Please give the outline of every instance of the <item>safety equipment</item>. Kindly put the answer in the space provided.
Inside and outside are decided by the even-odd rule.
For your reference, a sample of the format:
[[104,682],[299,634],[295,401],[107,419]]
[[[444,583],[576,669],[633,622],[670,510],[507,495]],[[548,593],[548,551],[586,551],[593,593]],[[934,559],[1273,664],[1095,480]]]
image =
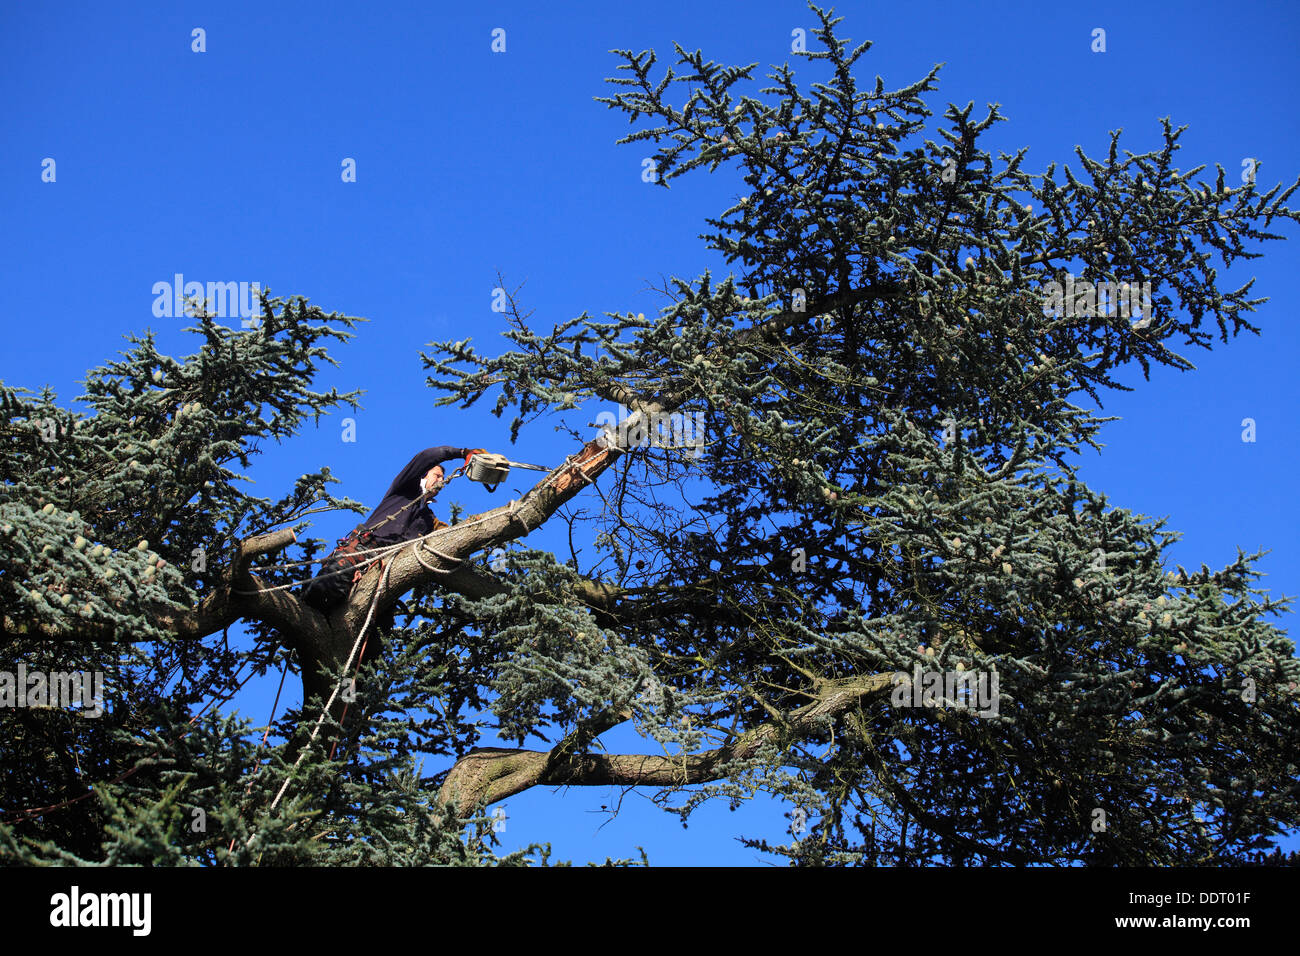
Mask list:
[[[308,605],[325,614],[335,605],[346,599],[348,593],[359,582],[375,559],[370,555],[388,545],[388,539],[376,538],[376,532],[380,526],[368,529],[359,524],[343,538],[337,540],[337,546],[325,559],[317,576],[304,584],[303,597]],[[433,516],[433,532],[449,526],[444,522]]]

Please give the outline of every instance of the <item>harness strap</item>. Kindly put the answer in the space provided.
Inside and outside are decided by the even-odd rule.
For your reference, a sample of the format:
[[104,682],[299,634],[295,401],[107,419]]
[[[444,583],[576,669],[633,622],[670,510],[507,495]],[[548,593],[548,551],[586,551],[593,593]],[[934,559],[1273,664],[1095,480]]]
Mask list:
[[[336,559],[341,567],[345,567],[357,564],[363,561],[362,557],[354,552],[360,549],[362,544],[368,544],[370,539],[373,535],[373,529],[369,529],[354,538],[352,534],[348,536],[336,551],[336,555],[341,555]],[[368,566],[363,566],[354,571],[350,582],[353,587],[359,582],[368,570]],[[432,515],[433,526],[432,531],[436,531],[450,526]]]

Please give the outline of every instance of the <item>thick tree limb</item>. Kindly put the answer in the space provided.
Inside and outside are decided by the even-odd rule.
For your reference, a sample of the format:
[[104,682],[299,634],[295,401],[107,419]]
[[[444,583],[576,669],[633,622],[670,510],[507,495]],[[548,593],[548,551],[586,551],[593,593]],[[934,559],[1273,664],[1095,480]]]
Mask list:
[[718,780],[728,775],[730,762],[752,756],[765,744],[812,732],[820,722],[844,713],[865,700],[887,696],[893,688],[893,673],[819,682],[813,689],[814,701],[788,715],[784,723],[768,722],[752,729],[719,748],[694,755],[678,757],[627,754],[614,755],[573,752],[570,737],[548,752],[501,748],[476,748],[456,762],[439,791],[439,802],[452,802],[462,815],[481,804],[492,804],[538,785],[593,786],[604,785],[678,787]]
[[[570,462],[556,469],[518,500],[471,518],[416,541],[387,559],[390,563],[386,585],[377,599],[376,614],[381,616],[391,610],[400,596],[416,586],[432,582],[474,597],[500,593],[500,586],[469,564],[467,556],[526,535],[546,521],[557,509],[598,477],[622,452],[601,438],[588,442]],[[347,632],[355,633],[364,620],[381,578],[377,562],[353,590],[343,617]],[[592,581],[592,597],[600,597],[601,587]]]
[[224,628],[243,616],[263,621],[283,631],[293,634],[314,629],[310,613],[288,591],[269,591],[247,568],[255,557],[276,553],[296,542],[296,536],[290,528],[247,539],[241,543],[238,556],[233,566],[226,571],[218,587],[191,612],[174,615],[160,615],[159,622],[182,637],[197,638]]

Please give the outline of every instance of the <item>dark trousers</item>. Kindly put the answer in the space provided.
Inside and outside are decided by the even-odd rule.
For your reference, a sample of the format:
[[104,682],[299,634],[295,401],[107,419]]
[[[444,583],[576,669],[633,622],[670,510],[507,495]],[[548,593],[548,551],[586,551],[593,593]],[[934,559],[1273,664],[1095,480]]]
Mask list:
[[336,549],[323,563],[320,570],[314,578],[303,587],[302,600],[309,606],[321,613],[327,615],[337,606],[345,602],[352,586],[353,568],[343,560],[347,555]]
[[346,601],[352,587],[355,574],[369,555],[357,554],[392,542],[378,539],[362,525],[358,525],[346,536],[338,541],[338,545],[324,561],[316,576],[303,587],[302,596],[303,601],[324,615],[328,615],[333,608]]
[[[352,587],[357,560],[351,553],[356,548],[337,549],[326,559],[316,577],[304,586],[302,596],[304,603],[326,616],[346,601]],[[380,631],[392,628],[396,616],[392,611],[372,620],[365,639],[361,663],[367,663],[379,657],[385,647]]]

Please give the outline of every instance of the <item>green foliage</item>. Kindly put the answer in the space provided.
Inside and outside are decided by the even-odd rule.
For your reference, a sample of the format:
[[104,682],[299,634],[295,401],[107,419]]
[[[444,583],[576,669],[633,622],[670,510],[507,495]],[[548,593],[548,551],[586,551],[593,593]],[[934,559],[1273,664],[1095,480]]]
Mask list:
[[[661,185],[698,168],[737,163],[750,190],[710,224],[709,245],[744,267],[736,279],[671,280],[660,316],[582,315],[541,334],[515,316],[512,351],[489,359],[464,342],[439,344],[426,357],[431,385],[467,407],[499,386],[498,415],[515,408],[514,428],[588,398],[655,402],[704,417],[707,447],[697,460],[679,451],[634,452],[599,514],[584,517],[603,553],[585,573],[626,589],[623,637],[717,746],[769,723],[789,733],[767,758],[724,761],[707,787],[678,793],[683,816],[705,799],[769,789],[818,818],[798,845],[772,849],[803,863],[997,862],[1210,863],[1236,859],[1300,820],[1295,794],[1298,663],[1286,634],[1267,621],[1290,606],[1254,587],[1256,553],[1217,571],[1172,569],[1163,524],[1115,507],[1077,478],[1075,459],[1108,422],[1071,402],[1080,392],[1097,401],[1124,365],[1193,367],[1165,343],[1211,347],[1202,322],[1213,318],[1222,340],[1248,329],[1249,287],[1222,291],[1210,261],[1255,257],[1243,241],[1281,238],[1264,227],[1297,214],[1282,204],[1295,191],[1204,183],[1173,165],[1180,132],[1164,122],[1161,149],[1120,155],[1117,133],[1101,161],[1078,152],[1083,174],[1051,164],[1039,175],[1022,169],[1023,152],[994,159],[977,144],[1000,115],[949,106],[938,142],[923,138],[936,71],[899,91],[858,87],[852,69],[870,44],[851,50],[817,8],[830,79],[802,95],[787,66],[772,74],[776,105],[731,93],[753,68],[724,68],[677,47],[684,73],[652,78],[655,54],[625,52],[624,92],[600,102],[653,123],[621,141],[652,144]],[[960,707],[903,709],[866,695],[811,728],[791,729],[800,709],[822,699],[828,681],[914,669],[999,674],[1001,707],[995,716]],[[1082,283],[1152,283],[1150,314],[1080,314],[1044,307],[1047,284],[1069,274]],[[631,670],[606,696],[618,701],[644,679]],[[691,88],[680,108],[666,98],[677,83]]]
[[[657,123],[623,140],[655,143],[659,182],[737,162],[750,192],[710,222],[709,245],[739,264],[739,276],[670,281],[660,315],[584,314],[539,333],[513,310],[507,353],[481,356],[467,340],[435,344],[424,358],[440,402],[468,407],[492,393],[515,433],[551,413],[577,437],[590,437],[589,399],[702,416],[701,448],[630,450],[566,519],[578,547],[565,563],[537,550],[514,550],[487,597],[419,586],[358,678],[349,713],[308,742],[320,704],[282,714],[261,750],[248,724],[220,712],[248,669],[299,672],[295,638],[254,622],[252,648],[233,648],[213,633],[179,640],[176,619],[214,590],[242,538],[294,523],[318,507],[357,507],[327,494],[328,469],[304,477],[278,502],[250,497],[237,484],[263,438],[286,439],[304,421],[356,397],[310,390],[327,339],[345,339],[355,320],[268,300],[261,329],[232,331],[200,318],[201,351],[180,361],[155,354],[151,337],[86,380],[90,417],[60,410],[51,394],[0,389],[7,441],[0,455],[0,665],[103,669],[124,693],[98,722],[59,711],[0,709],[0,854],[11,861],[231,865],[510,865],[549,861],[544,845],[499,856],[485,803],[457,814],[439,791],[489,727],[511,740],[546,743],[546,766],[575,784],[646,786],[684,825],[703,802],[776,794],[806,822],[787,846],[747,841],[800,865],[956,863],[1200,864],[1266,862],[1273,837],[1300,824],[1296,789],[1299,667],[1292,642],[1270,620],[1290,607],[1256,586],[1255,553],[1217,570],[1173,568],[1164,523],[1114,506],[1078,478],[1075,461],[1109,421],[1073,403],[1081,394],[1098,401],[1127,365],[1193,367],[1168,342],[1203,347],[1249,330],[1250,286],[1222,291],[1210,262],[1250,258],[1294,189],[1228,188],[1174,167],[1180,132],[1165,122],[1159,150],[1079,158],[1082,170],[1024,171],[1023,152],[994,159],[978,142],[1000,115],[949,106],[936,142],[923,138],[937,70],[903,89],[859,88],[853,70],[868,44],[849,50],[818,9],[824,50],[805,57],[831,75],[803,95],[786,66],[772,74],[775,105],[730,91],[750,74],[678,49],[686,74],[653,79],[654,54],[631,54],[610,107]],[[915,670],[998,675],[998,708],[895,706],[887,677]],[[1046,285],[1070,275],[1082,282],[1152,283],[1150,315],[1083,315],[1044,307]],[[600,732],[626,721],[647,738],[647,757],[619,764],[601,750]],[[294,579],[268,564],[255,569],[271,585]],[[682,81],[692,90],[680,109],[664,97]],[[216,707],[190,723],[192,704]]]
[[[0,392],[6,438],[0,458],[0,546],[0,671],[100,672],[108,691],[107,712],[97,720],[60,709],[0,708],[0,855],[9,862],[180,865],[521,862],[527,852],[498,859],[490,852],[491,833],[480,816],[470,819],[468,835],[416,785],[405,717],[381,728],[394,733],[392,766],[369,765],[367,782],[331,789],[341,767],[319,752],[294,769],[281,760],[301,713],[281,718],[281,742],[259,756],[248,742],[248,724],[214,713],[193,724],[179,717],[193,705],[224,702],[253,673],[292,665],[291,654],[269,642],[233,649],[222,634],[181,640],[167,616],[198,604],[219,581],[241,539],[296,522],[320,509],[361,506],[327,494],[328,469],[303,477],[277,502],[251,496],[239,485],[262,439],[284,440],[304,422],[358,396],[310,388],[330,340],[344,341],[356,321],[295,302],[264,298],[260,328],[231,330],[200,314],[201,351],[180,360],[157,354],[152,336],[128,338],[135,346],[124,359],[88,373],[86,402],[94,414],[64,412],[47,390],[34,400],[15,387]],[[290,795],[273,814],[266,811],[287,775],[294,777]],[[258,574],[271,583],[292,575],[264,567]],[[387,812],[358,818],[359,808],[383,805]],[[104,640],[48,640],[95,634]],[[323,809],[314,798],[322,790],[331,794]],[[201,810],[204,830],[193,830]]]
[[158,622],[159,610],[190,607],[210,591],[240,539],[297,521],[317,507],[355,506],[328,494],[329,470],[301,477],[290,494],[275,502],[252,496],[239,484],[263,440],[289,438],[303,422],[346,402],[354,405],[358,394],[318,393],[309,388],[321,361],[332,363],[322,342],[346,340],[356,320],[263,295],[263,320],[260,328],[232,330],[201,314],[191,330],[204,341],[199,352],[179,360],[157,353],[153,335],[127,337],[134,347],[120,360],[88,372],[82,402],[92,414],[64,411],[48,390],[29,400],[24,389],[0,386],[6,441],[0,454],[0,589],[7,633],[69,636],[87,630],[164,640],[169,629]]

